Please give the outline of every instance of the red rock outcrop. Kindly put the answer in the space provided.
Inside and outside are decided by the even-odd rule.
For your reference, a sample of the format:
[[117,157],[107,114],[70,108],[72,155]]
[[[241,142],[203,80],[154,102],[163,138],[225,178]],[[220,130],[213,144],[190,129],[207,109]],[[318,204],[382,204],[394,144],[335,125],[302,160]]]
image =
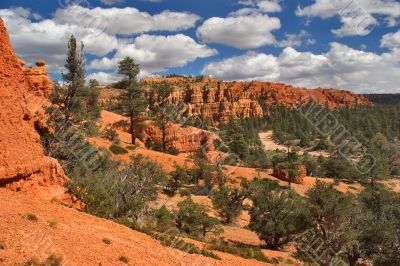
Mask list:
[[[299,174],[293,178],[294,179],[290,181],[293,183],[300,184],[303,184],[304,180],[304,179],[306,176],[306,167],[303,165],[299,165],[296,167]],[[288,174],[286,171],[276,168],[273,169],[273,173],[272,175],[277,178],[284,181],[289,181]]]
[[167,82],[175,89],[170,98],[170,102],[176,105],[183,102],[187,104],[186,109],[188,116],[199,117],[214,124],[223,123],[227,122],[231,116],[244,118],[253,117],[259,117],[265,115],[262,105],[283,106],[289,108],[296,108],[313,101],[330,108],[353,107],[357,105],[365,105],[370,103],[364,96],[355,94],[347,91],[334,89],[315,89],[295,88],[291,86],[279,83],[265,82],[226,82],[213,78],[204,78],[177,77],[173,78],[145,78],[144,81],[150,91],[153,83]]
[[0,186],[7,186],[17,190],[33,186],[51,184],[62,184],[66,179],[61,167],[55,159],[45,156],[40,141],[39,135],[35,130],[31,120],[33,116],[29,103],[33,99],[30,90],[30,84],[27,80],[21,62],[17,58],[10,44],[9,38],[2,20],[0,18],[0,126]]
[[46,64],[44,60],[38,60],[36,63],[36,67],[27,67],[23,68],[26,80],[29,88],[29,92],[36,96],[40,96],[46,98],[48,98],[52,91],[53,86],[53,82],[51,80],[48,75],[48,70],[45,64]]
[[[218,136],[211,132],[190,126],[186,127],[181,127],[183,126],[177,124],[169,123],[167,131],[168,140],[167,144],[167,148],[174,148],[178,150],[183,153],[193,153],[197,152],[200,148],[207,152],[215,151],[214,140],[218,139]],[[153,142],[162,142],[162,131],[156,126],[152,123],[149,123],[144,132],[143,140],[145,141],[149,139]]]

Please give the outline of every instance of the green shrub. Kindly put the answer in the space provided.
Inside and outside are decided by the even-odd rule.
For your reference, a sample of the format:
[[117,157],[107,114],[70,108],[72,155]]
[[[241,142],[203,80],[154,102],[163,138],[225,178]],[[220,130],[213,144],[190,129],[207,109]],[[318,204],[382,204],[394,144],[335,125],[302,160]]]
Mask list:
[[56,228],[58,224],[59,223],[55,220],[49,220],[48,223],[49,226],[53,228]]
[[156,219],[157,226],[157,230],[164,232],[173,227],[174,227],[174,215],[163,205],[162,207],[155,211],[154,215]]
[[214,207],[218,212],[218,213],[225,223],[232,223],[241,213],[243,209],[243,201],[245,198],[245,194],[240,189],[223,186],[216,191],[215,191],[213,196],[212,201]]
[[167,153],[173,155],[179,155],[180,153],[179,149],[175,148],[171,148],[167,150]]
[[114,154],[124,154],[129,153],[127,152],[129,151],[124,148],[118,145],[114,144],[112,144],[109,149],[110,149],[110,151]]
[[23,266],[58,266],[62,265],[63,260],[61,256],[57,256],[57,255],[53,253],[47,259],[42,262],[38,262],[40,261],[36,258],[32,258],[21,265]]
[[219,233],[222,230],[219,226],[219,222],[217,218],[211,217],[207,214],[207,207],[203,205],[195,203],[191,198],[188,198],[183,201],[178,203],[178,210],[176,213],[176,224],[178,228],[183,232],[189,235],[194,236],[201,236],[203,237],[209,232]]
[[100,133],[100,131],[98,127],[94,121],[88,121],[84,123],[83,127],[84,127],[86,131],[86,135],[89,136],[98,136]]
[[190,196],[191,195],[191,191],[188,189],[180,189],[179,191],[179,195],[182,197]]
[[104,238],[103,237],[102,242],[108,245],[109,245],[113,242],[108,238]]
[[57,256],[56,254],[52,254],[39,266],[58,266],[62,265],[63,260],[61,256]]
[[118,260],[124,263],[128,264],[129,262],[129,258],[123,255],[121,255]]
[[134,230],[148,235],[152,237],[156,237],[156,235],[153,231],[153,229],[147,226],[141,226],[139,225],[135,222],[130,220],[125,217],[124,217],[114,220],[114,221],[129,228]]
[[126,149],[131,150],[135,150],[139,147],[135,145],[130,145],[126,147]]
[[255,247],[243,245],[237,245],[229,244],[228,242],[220,240],[214,240],[213,242],[208,245],[207,246],[208,249],[215,250],[223,252],[232,254],[248,259],[253,259],[264,262],[271,263],[273,261],[264,255],[259,247]]
[[34,222],[38,221],[38,218],[35,214],[29,213],[25,215],[25,218],[30,221],[34,221]]
[[116,144],[119,144],[120,142],[119,136],[115,129],[111,127],[107,127],[102,133],[102,137],[111,141]]
[[38,259],[36,258],[31,258],[29,259],[24,263],[20,266],[40,266],[40,263]]
[[214,259],[221,260],[221,258],[215,254],[211,252],[205,250],[201,250],[195,245],[191,243],[186,242],[183,240],[175,236],[166,234],[161,234],[157,236],[157,238],[162,245],[180,250],[190,254],[199,254],[204,256],[213,258]]

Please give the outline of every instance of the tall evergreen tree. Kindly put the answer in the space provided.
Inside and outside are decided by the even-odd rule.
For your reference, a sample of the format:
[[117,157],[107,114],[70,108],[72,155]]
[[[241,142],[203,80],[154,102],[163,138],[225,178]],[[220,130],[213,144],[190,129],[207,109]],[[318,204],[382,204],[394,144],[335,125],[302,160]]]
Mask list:
[[66,73],[62,73],[62,77],[64,82],[63,86],[56,85],[50,97],[53,104],[57,106],[58,110],[62,113],[62,117],[58,117],[66,126],[70,120],[79,121],[82,116],[82,98],[85,87],[85,62],[83,50],[84,46],[82,42],[79,49],[77,41],[73,34],[68,41],[68,52],[65,67],[67,71]]
[[156,125],[159,127],[162,133],[162,147],[163,151],[166,151],[168,142],[172,140],[168,138],[169,123],[174,114],[172,107],[168,102],[168,98],[172,92],[172,88],[167,82],[163,82],[156,85],[150,97],[151,99],[151,107],[155,120]]
[[131,135],[131,143],[134,144],[137,137],[136,129],[142,129],[144,126],[143,122],[145,118],[144,116],[147,106],[147,101],[144,94],[144,91],[137,79],[140,69],[139,65],[135,63],[134,59],[127,57],[119,62],[118,69],[118,73],[125,76],[125,79],[121,82],[122,92],[119,99],[120,100],[119,105],[123,115],[128,116],[130,121],[130,127],[129,131]]

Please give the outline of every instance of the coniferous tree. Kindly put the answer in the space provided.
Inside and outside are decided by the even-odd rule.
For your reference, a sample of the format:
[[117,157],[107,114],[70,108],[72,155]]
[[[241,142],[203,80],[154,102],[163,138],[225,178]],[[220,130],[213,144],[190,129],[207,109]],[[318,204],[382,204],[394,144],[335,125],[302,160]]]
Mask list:
[[168,143],[173,140],[168,138],[168,134],[169,124],[174,114],[174,111],[168,101],[168,98],[173,91],[171,86],[167,82],[162,82],[155,87],[150,96],[151,102],[151,107],[155,120],[156,125],[159,127],[162,133],[162,147],[163,151],[167,151],[167,147]]
[[67,125],[72,120],[75,122],[79,122],[82,117],[82,98],[85,88],[85,62],[83,50],[84,46],[82,42],[80,47],[78,47],[77,40],[73,34],[68,41],[68,49],[65,67],[67,71],[66,73],[62,73],[62,76],[64,83],[63,85],[56,85],[50,97],[51,102],[56,106],[63,116],[58,118],[63,124]]
[[253,203],[249,213],[250,213],[250,222],[249,227],[259,235],[260,239],[264,240],[268,248],[276,249],[293,240],[296,235],[304,231],[308,226],[308,218],[304,203],[301,198],[301,197],[291,190],[284,190],[278,187],[277,183],[267,182],[263,180],[255,180],[250,184],[249,193],[249,197]]
[[118,73],[125,76],[125,79],[121,82],[122,92],[119,98],[119,106],[122,112],[122,114],[128,116],[130,121],[130,127],[129,131],[131,135],[131,143],[134,144],[137,137],[138,137],[136,131],[144,127],[143,123],[145,118],[144,116],[147,106],[147,101],[144,94],[144,91],[141,86],[140,82],[138,82],[137,77],[140,72],[140,67],[135,62],[132,58],[127,57],[119,62],[118,69]]
[[225,223],[233,223],[234,219],[238,217],[242,211],[243,207],[243,201],[245,197],[244,193],[237,188],[233,188],[225,186],[221,186],[214,194],[212,200],[213,206],[215,207]]
[[89,81],[89,86],[86,87],[86,93],[85,91],[86,101],[86,109],[87,117],[90,119],[98,119],[100,116],[101,107],[100,109],[99,99],[100,93],[98,86],[100,85],[96,79],[92,79],[90,80]]

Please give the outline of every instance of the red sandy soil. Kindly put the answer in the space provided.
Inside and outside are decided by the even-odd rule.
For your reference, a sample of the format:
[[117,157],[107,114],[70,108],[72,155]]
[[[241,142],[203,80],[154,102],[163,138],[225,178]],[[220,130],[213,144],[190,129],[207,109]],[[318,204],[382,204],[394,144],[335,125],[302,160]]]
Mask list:
[[[35,198],[28,194],[21,192],[13,192],[1,187],[0,192],[0,241],[5,242],[5,250],[0,249],[0,265],[18,265],[32,258],[44,259],[53,253],[62,256],[66,265],[125,265],[117,260],[122,254],[129,259],[129,265],[266,265],[253,260],[246,260],[239,257],[227,254],[222,254],[222,261],[216,260],[198,255],[191,255],[175,249],[164,247],[156,240],[144,234],[104,219],[98,218],[71,208],[66,207],[56,202],[52,202]],[[24,217],[28,214],[37,215],[38,221],[30,221]],[[102,242],[103,237],[109,239],[113,242],[109,245]],[[56,226],[49,226],[50,221]]]

